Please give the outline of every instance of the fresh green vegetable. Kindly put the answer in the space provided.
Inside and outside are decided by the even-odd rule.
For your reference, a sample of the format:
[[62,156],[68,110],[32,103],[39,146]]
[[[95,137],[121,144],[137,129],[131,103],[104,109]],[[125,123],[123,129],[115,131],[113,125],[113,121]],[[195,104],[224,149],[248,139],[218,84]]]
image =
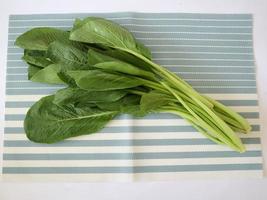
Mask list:
[[134,77],[128,76],[123,76],[120,74],[114,74],[106,72],[99,70],[86,70],[88,71],[82,70],[78,70],[74,71],[68,71],[67,74],[74,79],[78,87],[82,89],[93,91],[106,91],[113,90],[130,88],[138,86],[143,84],[143,82],[138,79]]
[[63,84],[64,82],[59,78],[57,74],[60,70],[60,68],[61,66],[57,64],[52,64],[48,66],[40,70],[39,70],[31,76],[30,80],[36,82],[48,83],[53,84]]
[[46,57],[46,51],[27,50],[25,50],[24,55],[22,58],[23,60],[29,64],[30,64],[43,68],[53,63],[54,62],[52,62],[48,59]]
[[53,103],[60,105],[64,105],[75,102],[75,103],[80,102],[90,103],[109,102],[113,102],[117,101],[123,97],[127,94],[127,91],[123,90],[119,90],[101,91],[91,91],[82,89],[75,87],[76,88],[72,88],[68,87],[70,88],[65,88],[57,91],[55,95],[55,97]]
[[60,29],[50,28],[40,27],[42,28],[35,28],[28,31],[17,38],[15,44],[21,47],[22,48],[30,50],[37,50],[44,51],[48,49],[49,44],[56,40],[63,41],[68,41],[69,33]]
[[201,95],[183,80],[165,68],[152,61],[150,51],[142,43],[138,42],[128,30],[113,22],[102,18],[90,17],[83,20],[79,19],[75,20],[73,28],[70,32],[52,28],[35,28],[17,37],[16,44],[25,50],[23,58],[29,65],[28,74],[29,79],[36,82],[55,84],[65,84],[67,87],[58,91],[53,95],[42,98],[31,107],[27,114],[24,124],[25,131],[29,139],[36,142],[53,143],[70,137],[97,132],[117,115],[125,113],[137,116],[143,116],[149,113],[162,112],[171,113],[181,116],[200,132],[215,143],[227,145],[238,152],[244,152],[245,148],[235,131],[246,133],[250,131],[251,127],[246,120],[234,111],[209,97]]
[[43,98],[33,105],[27,114],[24,124],[25,129],[27,132],[27,137],[31,140],[37,142],[48,143],[52,143],[57,142],[70,137],[93,133],[100,130],[112,119],[116,116],[117,112],[115,111],[104,111],[97,108],[83,107],[76,107],[71,104],[60,106],[53,103],[54,97],[53,95],[51,96],[47,96]]

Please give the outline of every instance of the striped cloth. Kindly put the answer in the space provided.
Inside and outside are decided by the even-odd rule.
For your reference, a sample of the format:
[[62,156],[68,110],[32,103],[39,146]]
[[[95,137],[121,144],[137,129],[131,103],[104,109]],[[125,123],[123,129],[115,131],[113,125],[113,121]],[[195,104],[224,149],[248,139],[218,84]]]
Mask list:
[[[126,13],[78,14],[49,14],[27,15],[11,15],[9,20],[9,32],[5,113],[5,120],[3,176],[4,180],[36,180],[101,181],[165,180],[185,178],[214,177],[262,177],[262,163],[260,139],[259,113],[252,43],[252,16],[248,14],[213,14],[149,13]],[[252,133],[247,135],[239,134],[247,149],[247,153],[239,154],[226,147],[217,145],[204,137],[182,119],[170,114],[155,114],[140,118],[133,118],[127,115],[123,115],[114,120],[98,134],[88,135],[74,138],[55,144],[46,145],[31,142],[25,136],[23,128],[23,120],[28,109],[33,103],[43,96],[52,93],[62,87],[31,82],[27,80],[27,65],[21,61],[22,49],[15,47],[14,42],[18,35],[34,27],[47,26],[65,29],[70,29],[75,18],[82,18],[88,16],[101,16],[115,21],[130,30],[135,36],[139,40],[151,49],[155,61],[182,77],[196,89],[220,101],[246,117],[252,125],[253,129]]]

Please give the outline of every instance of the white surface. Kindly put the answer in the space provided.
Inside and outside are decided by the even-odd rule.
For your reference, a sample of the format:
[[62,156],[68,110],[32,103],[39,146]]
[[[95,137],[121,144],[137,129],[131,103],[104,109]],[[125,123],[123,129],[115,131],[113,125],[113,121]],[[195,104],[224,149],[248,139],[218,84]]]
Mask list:
[[[267,171],[267,110],[267,25],[266,21],[267,17],[267,0],[163,0],[105,0],[75,0],[73,1],[61,0],[56,1],[52,0],[41,1],[31,0],[0,0],[0,88],[0,108],[1,118],[0,141],[2,141],[3,130],[4,88],[7,42],[8,20],[8,14],[15,14],[45,13],[94,12],[136,11],[145,12],[185,12],[208,13],[250,13],[254,14],[254,46],[257,69],[258,88],[260,99],[260,105],[263,135],[262,140],[265,162],[265,176]],[[0,183],[0,200],[7,200],[16,199],[25,200],[62,199],[66,200],[71,199],[104,199],[114,200],[125,199],[129,200],[136,199],[150,199],[157,200],[166,199],[170,200],[175,199],[185,199],[189,200],[198,199],[240,199],[244,200],[255,199],[260,200],[267,199],[267,178],[259,180],[252,179],[240,180],[184,180],[172,182],[136,183]],[[58,2],[56,6],[54,2]]]

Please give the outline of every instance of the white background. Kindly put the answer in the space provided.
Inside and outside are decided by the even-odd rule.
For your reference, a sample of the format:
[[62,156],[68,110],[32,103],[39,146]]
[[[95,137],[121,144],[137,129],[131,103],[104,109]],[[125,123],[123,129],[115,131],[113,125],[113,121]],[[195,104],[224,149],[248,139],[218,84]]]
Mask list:
[[[7,48],[8,18],[8,14],[26,14],[41,13],[102,12],[130,11],[151,12],[180,12],[213,13],[250,13],[254,14],[254,47],[257,69],[258,90],[260,98],[260,106],[262,125],[262,131],[263,135],[262,139],[265,161],[265,176],[267,171],[267,82],[267,0],[105,0],[57,0],[0,0],[0,118],[0,142],[1,140],[0,153],[2,148],[4,101],[5,73]],[[232,180],[180,180],[173,182],[152,182],[130,183],[23,183],[14,183],[0,182],[0,199],[3,200],[45,200],[49,199],[66,200],[72,199],[115,200],[131,200],[136,199],[141,200],[146,199],[161,200],[184,199],[188,200],[199,199],[209,199],[246,200],[253,199],[260,200],[267,199],[267,178],[259,180],[255,179]]]

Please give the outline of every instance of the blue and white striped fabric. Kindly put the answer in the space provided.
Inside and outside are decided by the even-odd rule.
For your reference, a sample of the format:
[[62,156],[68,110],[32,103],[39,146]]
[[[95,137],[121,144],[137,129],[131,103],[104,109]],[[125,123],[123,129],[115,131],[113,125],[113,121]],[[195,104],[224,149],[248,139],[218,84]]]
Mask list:
[[[7,70],[5,124],[3,166],[3,179],[8,180],[56,180],[79,181],[100,181],[165,180],[185,178],[214,177],[260,177],[262,173],[262,165],[258,101],[255,74],[252,35],[252,16],[248,14],[199,14],[163,13],[159,14],[151,13],[112,13],[92,14],[50,14],[28,15],[11,15],[9,23],[9,36]],[[212,97],[231,107],[249,120],[253,128],[252,133],[247,135],[239,134],[248,151],[240,155],[225,147],[214,144],[199,133],[182,119],[170,114],[153,114],[140,119],[125,115],[121,116],[110,123],[100,133],[74,138],[55,144],[48,145],[34,143],[26,139],[23,128],[23,120],[28,109],[33,103],[43,96],[54,92],[61,87],[57,86],[34,83],[27,80],[27,65],[21,61],[23,50],[14,46],[14,42],[17,36],[33,27],[47,26],[65,29],[70,29],[75,18],[82,18],[88,16],[101,16],[115,21],[129,29],[135,36],[139,40],[148,46],[153,54],[154,61],[171,70],[183,78],[199,91]]]

